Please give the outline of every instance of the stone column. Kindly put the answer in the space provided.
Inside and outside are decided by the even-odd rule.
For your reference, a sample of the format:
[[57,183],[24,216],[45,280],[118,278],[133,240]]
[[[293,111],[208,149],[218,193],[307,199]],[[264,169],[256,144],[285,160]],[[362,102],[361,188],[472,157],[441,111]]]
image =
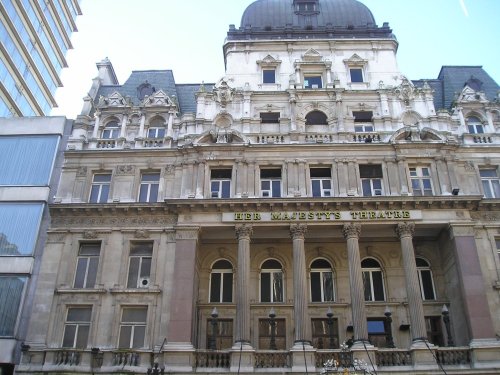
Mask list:
[[294,303],[295,337],[294,347],[301,349],[305,345],[309,347],[312,338],[308,313],[307,281],[304,245],[304,237],[308,227],[304,224],[290,225],[290,232],[293,242],[293,271]]
[[415,226],[414,223],[404,222],[397,225],[396,232],[401,242],[401,247],[403,263],[405,274],[406,287],[410,319],[410,323],[413,345],[417,342],[427,341],[427,335],[421,293],[412,240]]
[[100,111],[96,111],[95,114],[95,119],[93,131],[92,138],[96,139],[97,137],[98,139],[98,134],[100,123],[100,115],[101,115]]
[[122,120],[120,134],[120,138],[125,138],[126,134],[126,126],[128,118],[129,117],[125,114],[124,113]]
[[347,241],[347,245],[349,272],[350,290],[351,300],[352,320],[354,331],[354,343],[363,345],[364,343],[368,343],[368,333],[364,297],[364,287],[363,282],[360,256],[359,251],[359,238],[361,231],[361,226],[358,224],[345,224],[343,228],[343,234]]
[[140,123],[140,127],[138,137],[141,138],[147,138],[145,134],[145,117],[146,117],[144,112],[142,113],[141,114]]
[[167,337],[169,349],[191,349],[194,347],[192,342],[194,329],[193,322],[195,322],[195,309],[197,298],[197,292],[195,288],[197,285],[196,274],[196,254],[197,250],[199,227],[177,227],[176,232],[175,257],[175,265],[172,280],[172,294],[170,302],[170,317],[168,327],[168,333]]
[[245,224],[236,226],[236,234],[238,241],[238,256],[236,288],[236,313],[235,336],[236,339],[234,347],[239,350],[241,345],[250,348],[250,325],[251,321],[250,316],[250,304],[249,287],[248,287],[250,279],[250,241],[253,230],[251,225]]
[[173,136],[173,123],[174,113],[170,111],[169,112],[169,116],[167,126],[167,132],[166,137],[168,137],[172,138]]
[[400,190],[400,194],[403,195],[408,195],[409,193],[408,181],[407,177],[406,168],[406,161],[405,157],[401,156],[398,156],[397,159],[399,172]]

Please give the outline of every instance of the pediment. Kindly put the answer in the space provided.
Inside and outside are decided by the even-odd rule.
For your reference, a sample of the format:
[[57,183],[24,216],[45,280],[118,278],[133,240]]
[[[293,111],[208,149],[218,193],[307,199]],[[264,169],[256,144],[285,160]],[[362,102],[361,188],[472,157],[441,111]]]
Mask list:
[[390,143],[413,142],[445,142],[447,141],[446,137],[439,132],[431,128],[425,127],[421,129],[419,128],[418,124],[409,126],[405,126],[401,128],[394,133],[390,139]]
[[349,65],[363,65],[367,63],[367,60],[362,58],[357,54],[355,53],[348,59],[344,59],[344,63],[348,64]]
[[282,61],[277,59],[270,55],[268,55],[262,59],[257,61],[257,64],[263,66],[276,66],[280,64],[281,64]]
[[146,96],[143,101],[143,105],[147,107],[158,106],[175,106],[175,104],[170,98],[163,90],[160,90],[155,92],[151,95],[150,96]]
[[484,92],[474,90],[474,89],[467,85],[465,85],[458,97],[456,102],[476,102],[485,101],[487,100],[485,95]]
[[110,107],[123,107],[127,105],[128,104],[128,100],[122,96],[119,92],[116,91],[106,97],[102,96],[100,96],[98,106],[101,107],[105,106]]
[[322,60],[322,55],[316,50],[312,48],[308,50],[307,50],[302,57],[303,59],[303,61],[314,62],[318,62]]
[[221,129],[216,128],[204,133],[197,138],[192,144],[198,145],[205,144],[212,144],[245,143],[249,142],[244,135],[237,131],[233,129]]

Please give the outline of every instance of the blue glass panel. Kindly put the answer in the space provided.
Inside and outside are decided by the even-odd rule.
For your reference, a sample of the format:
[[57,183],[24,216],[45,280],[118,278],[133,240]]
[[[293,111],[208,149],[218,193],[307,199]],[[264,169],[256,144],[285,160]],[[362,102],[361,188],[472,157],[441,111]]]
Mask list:
[[40,222],[44,207],[44,203],[0,203],[0,255],[28,255],[32,254],[35,246]]
[[14,332],[16,324],[24,288],[27,279],[24,277],[0,277],[0,337],[10,336],[14,336]]
[[0,171],[0,185],[12,185],[16,186],[29,185],[47,186],[50,180],[53,162],[58,144],[59,137],[55,135],[49,135],[45,136],[6,136],[0,137]]

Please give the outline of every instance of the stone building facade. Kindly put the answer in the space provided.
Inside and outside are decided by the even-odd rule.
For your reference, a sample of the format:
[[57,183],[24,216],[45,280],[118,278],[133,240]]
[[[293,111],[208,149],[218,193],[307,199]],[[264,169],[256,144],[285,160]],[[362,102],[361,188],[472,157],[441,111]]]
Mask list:
[[223,48],[227,74],[214,84],[176,85],[171,71],[136,71],[120,86],[108,60],[98,63],[99,74],[74,125],[54,203],[50,206],[52,218],[23,359],[18,373],[60,372],[145,372],[156,363],[171,373],[216,372],[319,373],[326,359],[336,359],[346,365],[355,357],[379,372],[440,373],[439,365],[459,373],[496,373],[500,365],[500,278],[499,145],[500,109],[497,84],[479,67],[444,66],[438,79],[413,81],[401,74],[396,65],[397,42],[388,24],[378,27],[369,9],[356,0],[258,0],[245,9],[239,29],[231,25]]

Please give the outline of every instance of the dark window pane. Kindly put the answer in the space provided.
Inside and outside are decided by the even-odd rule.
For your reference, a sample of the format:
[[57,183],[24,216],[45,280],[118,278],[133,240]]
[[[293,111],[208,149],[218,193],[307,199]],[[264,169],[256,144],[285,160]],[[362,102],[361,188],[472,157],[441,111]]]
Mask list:
[[87,347],[88,336],[89,332],[89,325],[79,325],[78,330],[78,332],[76,341],[75,348],[78,348],[83,349]]
[[428,270],[422,270],[421,272],[420,270],[421,276],[421,280],[424,293],[424,299],[427,300],[434,300],[435,298],[433,287],[432,278],[431,272]]
[[135,288],[137,287],[140,258],[138,257],[131,257],[130,260],[127,287],[130,288]]
[[373,334],[381,333],[385,333],[384,322],[383,320],[370,320],[367,322],[368,326],[368,333]]
[[313,261],[311,265],[311,268],[320,269],[320,268],[325,269],[330,269],[331,267],[330,263],[327,260],[323,259],[318,259],[314,261]]
[[271,278],[270,280],[271,274],[269,273],[262,273],[261,276],[261,302],[271,302],[271,297],[270,293],[271,287]]
[[262,112],[260,113],[261,123],[279,123],[280,113],[278,112]]
[[321,75],[316,75],[312,76],[308,76],[304,77],[304,87],[307,88],[322,88],[322,79]]
[[211,179],[231,179],[232,175],[232,169],[215,169],[211,170]]
[[323,272],[323,285],[324,301],[334,301],[333,284],[333,276],[332,272]]
[[282,269],[281,263],[274,259],[269,259],[264,262],[262,266],[262,269]]
[[232,269],[232,265],[229,261],[225,260],[219,260],[213,265],[212,269]]
[[100,189],[100,185],[92,185],[91,190],[89,202],[92,203],[97,203],[98,198]]
[[380,264],[375,259],[371,258],[366,258],[368,259],[364,259],[361,263],[362,268],[380,268]]
[[382,272],[378,271],[373,271],[375,272],[372,272],[374,292],[375,296],[375,301],[382,301],[385,299],[384,296],[383,283],[382,276]]
[[141,348],[144,346],[145,332],[145,326],[135,326],[134,329],[134,335],[133,339],[132,348]]
[[129,348],[130,346],[130,342],[132,327],[130,326],[121,326],[120,331],[119,344],[119,348]]
[[62,346],[66,348],[72,348],[74,344],[74,340],[75,338],[77,325],[71,324],[65,324],[65,329]]
[[84,243],[80,245],[79,255],[95,255],[99,256],[100,252],[100,243]]
[[281,195],[281,181],[277,180],[273,180],[275,181],[272,181],[272,196],[275,197],[280,197]]
[[307,114],[305,118],[306,118],[306,125],[327,125],[328,123],[326,114],[320,111],[312,111]]
[[311,168],[310,170],[310,174],[311,178],[316,177],[322,177],[331,178],[331,169],[329,168]]
[[381,178],[383,177],[382,173],[382,169],[381,165],[361,165],[359,166],[360,176],[362,178]]
[[230,196],[230,181],[222,181],[222,185],[221,198],[229,198]]
[[220,302],[220,298],[221,278],[221,274],[219,273],[212,273],[211,275],[210,296],[210,302]]
[[363,272],[362,276],[363,276],[364,293],[365,301],[370,301],[372,300],[371,287],[371,283],[370,272]]
[[102,185],[101,190],[101,195],[98,203],[106,203],[108,199],[109,191],[109,185]]
[[363,179],[362,182],[363,196],[372,196],[371,184],[369,179]]
[[156,202],[158,197],[158,193],[159,185],[157,184],[151,184],[150,187],[151,187],[150,192],[149,202]]
[[153,242],[135,242],[131,244],[130,256],[143,255],[147,255],[151,256],[152,254],[153,246]]
[[350,70],[351,82],[363,82],[363,76],[362,69],[356,68],[351,68]]
[[283,284],[282,273],[280,272],[274,272],[273,275],[273,302],[283,302]]
[[87,269],[88,258],[79,258],[78,260],[75,279],[74,286],[74,288],[83,288]]
[[313,197],[321,197],[321,181],[319,180],[313,180],[311,181],[312,187],[312,193]]
[[223,276],[223,294],[222,298],[223,298],[222,302],[232,302],[232,283],[233,277],[232,273],[224,273]]
[[318,272],[311,272],[311,296],[312,302],[321,302],[321,286],[320,273]]
[[99,259],[98,257],[90,257],[89,260],[89,264],[86,283],[85,288],[93,288],[95,285],[97,274]]
[[354,121],[356,123],[363,122],[361,123],[372,122],[373,114],[373,112],[371,111],[353,111]]
[[152,258],[148,257],[143,257],[142,260],[141,268],[140,273],[140,277],[150,277],[151,267]]
[[281,169],[261,169],[260,173],[260,177],[263,178],[281,178]]
[[274,69],[270,70],[266,69],[264,70],[263,71],[263,83],[275,83],[275,71]]

